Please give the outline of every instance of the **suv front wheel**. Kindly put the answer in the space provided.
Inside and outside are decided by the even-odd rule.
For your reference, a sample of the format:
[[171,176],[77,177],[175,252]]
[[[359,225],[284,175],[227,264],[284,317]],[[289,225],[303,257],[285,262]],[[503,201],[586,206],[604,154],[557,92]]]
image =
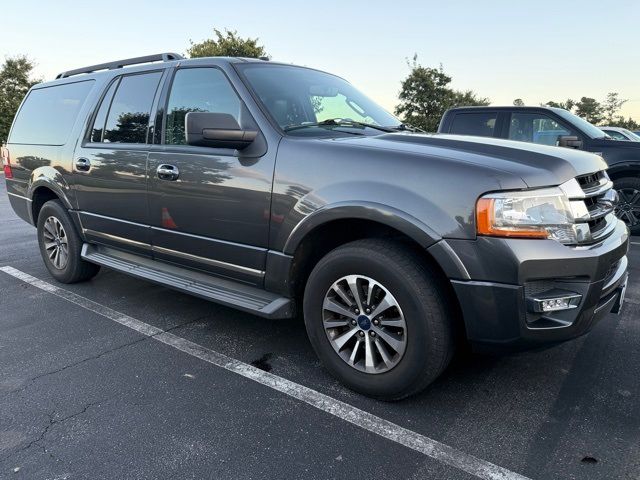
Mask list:
[[452,320],[439,277],[422,258],[400,243],[386,240],[370,239],[352,242],[330,252],[315,267],[308,280],[304,297],[304,310],[305,324],[312,346],[326,368],[349,388],[364,394],[385,400],[397,400],[418,392],[436,379],[449,363],[454,349],[453,344]]

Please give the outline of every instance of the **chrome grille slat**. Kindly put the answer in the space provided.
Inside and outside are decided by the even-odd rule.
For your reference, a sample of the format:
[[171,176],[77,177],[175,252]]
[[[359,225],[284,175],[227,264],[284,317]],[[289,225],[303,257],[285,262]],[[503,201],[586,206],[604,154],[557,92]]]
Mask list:
[[609,192],[613,188],[613,184],[604,170],[597,172],[579,176],[560,186],[569,198],[571,207],[575,222],[575,227],[578,245],[588,245],[601,241],[610,235],[616,227],[617,220],[614,214],[614,206],[612,202],[612,196]]

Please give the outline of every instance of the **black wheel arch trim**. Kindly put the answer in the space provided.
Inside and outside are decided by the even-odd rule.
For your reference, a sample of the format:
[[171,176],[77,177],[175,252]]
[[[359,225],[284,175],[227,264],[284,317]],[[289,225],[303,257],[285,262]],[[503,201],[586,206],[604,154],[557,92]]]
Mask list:
[[402,211],[389,206],[373,202],[340,202],[327,205],[317,210],[298,223],[289,236],[284,246],[283,253],[293,255],[298,247],[305,237],[318,227],[336,220],[356,219],[374,221],[399,231],[411,238],[426,249],[441,239],[441,236],[422,221]]
[[634,173],[639,176],[640,172],[640,160],[635,161],[626,161],[617,163],[610,165],[607,172],[613,180],[617,179],[613,177],[622,178],[625,172]]

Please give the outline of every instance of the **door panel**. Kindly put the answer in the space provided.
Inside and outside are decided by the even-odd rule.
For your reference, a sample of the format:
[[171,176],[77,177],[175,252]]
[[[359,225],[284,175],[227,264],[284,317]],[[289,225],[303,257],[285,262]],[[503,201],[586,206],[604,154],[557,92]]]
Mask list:
[[147,168],[149,148],[148,130],[153,101],[162,75],[161,70],[117,77],[107,89],[96,112],[92,126],[82,144],[74,153],[74,185],[83,229],[88,240],[151,255],[151,233],[149,225],[147,193]]
[[[153,232],[152,241],[156,258],[177,263],[255,284],[262,284],[267,251],[272,180],[275,161],[275,151],[268,151],[263,135],[251,146],[241,152],[226,148],[210,148],[185,145],[184,118],[189,111],[224,113],[233,116],[243,129],[260,130],[225,74],[214,66],[176,69],[166,101],[163,140],[163,145],[154,146],[149,156],[149,217]],[[178,174],[171,177],[156,172],[161,165]]]
[[75,186],[80,212],[80,218],[88,240],[98,241],[106,238],[106,242],[115,246],[122,242],[101,236],[100,233],[128,239],[148,245],[151,243],[151,234],[148,226],[147,185],[147,161],[148,153],[146,149],[134,150],[109,148],[105,149],[87,145],[76,150],[75,159],[82,158],[89,160],[91,169],[87,172],[75,172]]
[[[267,155],[258,159],[243,160],[238,157],[174,151],[170,152],[151,152],[149,158],[149,212],[153,233],[154,255],[159,258],[189,265],[254,283],[260,283],[263,274],[267,247],[273,158]],[[178,180],[162,180],[155,173],[158,167],[165,164],[175,165],[179,172]]]

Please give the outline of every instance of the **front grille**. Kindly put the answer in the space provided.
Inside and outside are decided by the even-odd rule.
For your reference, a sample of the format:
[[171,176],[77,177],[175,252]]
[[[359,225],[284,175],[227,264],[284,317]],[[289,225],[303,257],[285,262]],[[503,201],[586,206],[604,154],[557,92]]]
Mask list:
[[591,174],[583,175],[576,178],[578,182],[583,189],[589,189],[598,186],[601,180],[605,175],[605,171],[602,171]]
[[589,244],[599,242],[611,234],[616,224],[616,218],[614,214],[614,202],[615,196],[612,192],[613,184],[604,170],[597,172],[579,176],[573,181],[567,182],[565,190],[570,200],[576,222],[576,231],[579,244]]

